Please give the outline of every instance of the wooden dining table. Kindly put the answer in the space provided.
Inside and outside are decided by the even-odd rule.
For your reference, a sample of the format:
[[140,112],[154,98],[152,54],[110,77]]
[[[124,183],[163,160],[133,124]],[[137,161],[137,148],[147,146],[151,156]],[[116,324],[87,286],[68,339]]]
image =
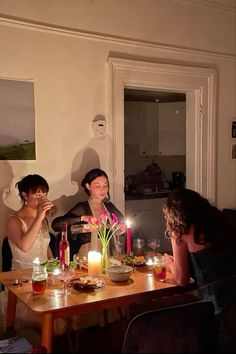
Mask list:
[[[67,318],[72,315],[91,312],[128,305],[144,301],[147,302],[155,299],[156,303],[163,298],[185,293],[195,289],[195,285],[191,283],[185,288],[178,286],[167,273],[167,277],[165,281],[161,282],[155,281],[151,273],[147,267],[138,267],[133,270],[130,280],[123,282],[112,282],[108,276],[102,276],[105,282],[105,286],[101,288],[89,291],[72,289],[70,294],[59,298],[54,297],[52,293],[53,287],[50,285],[42,295],[32,293],[31,276],[32,270],[28,269],[5,272],[0,272],[0,281],[8,290],[8,301],[6,321],[6,330],[14,328],[17,300],[21,301],[36,314],[42,318],[41,339],[41,344],[47,348],[48,352],[52,352],[53,336],[53,321],[57,318]],[[75,270],[75,278],[82,275],[87,275],[86,271]],[[14,284],[16,279],[20,284]]]

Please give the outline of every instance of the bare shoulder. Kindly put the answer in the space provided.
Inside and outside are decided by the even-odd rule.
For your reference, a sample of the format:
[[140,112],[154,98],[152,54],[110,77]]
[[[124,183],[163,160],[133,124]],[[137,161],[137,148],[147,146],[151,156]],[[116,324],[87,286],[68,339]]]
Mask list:
[[206,246],[202,244],[202,245],[200,244],[196,244],[194,240],[194,236],[192,232],[191,232],[187,235],[183,235],[182,239],[186,242],[188,249],[188,250],[190,253],[194,253],[201,250],[206,248]]

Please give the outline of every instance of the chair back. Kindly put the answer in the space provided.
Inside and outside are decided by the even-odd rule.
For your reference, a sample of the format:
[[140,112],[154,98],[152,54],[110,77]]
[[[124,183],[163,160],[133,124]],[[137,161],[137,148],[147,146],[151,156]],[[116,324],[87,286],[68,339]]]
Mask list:
[[122,353],[191,353],[208,352],[211,347],[211,341],[213,333],[211,333],[211,322],[214,316],[214,306],[212,302],[208,301],[196,301],[196,302],[149,311],[140,314],[133,318],[127,328],[123,344]]
[[8,240],[8,236],[4,237],[2,244],[2,270],[3,272],[10,271],[12,266],[12,254],[10,246]]

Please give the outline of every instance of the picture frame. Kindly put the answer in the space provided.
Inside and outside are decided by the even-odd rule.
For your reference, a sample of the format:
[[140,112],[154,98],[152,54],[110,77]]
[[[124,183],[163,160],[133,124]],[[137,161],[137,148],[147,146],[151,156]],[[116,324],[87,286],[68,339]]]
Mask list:
[[235,120],[232,121],[231,132],[231,136],[232,138],[236,138],[236,117]]
[[35,114],[34,91],[34,83],[30,80],[13,79],[5,78],[0,78],[0,160],[36,160],[35,137]]
[[236,161],[236,142],[234,143],[232,143],[231,146],[231,159],[235,161]]

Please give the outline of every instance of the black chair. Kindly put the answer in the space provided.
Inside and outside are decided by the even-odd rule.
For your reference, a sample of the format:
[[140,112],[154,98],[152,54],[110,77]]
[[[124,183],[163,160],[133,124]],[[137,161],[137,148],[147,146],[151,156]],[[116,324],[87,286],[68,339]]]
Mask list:
[[223,208],[223,212],[227,221],[232,228],[235,233],[236,233],[236,209],[229,209],[225,208],[224,210]]
[[122,353],[190,353],[209,352],[212,347],[213,342],[213,332],[211,329],[211,325],[214,315],[214,306],[212,302],[208,301],[196,301],[198,302],[188,303],[182,305],[167,307],[142,313],[133,318],[127,328],[123,344]]
[[8,238],[9,237],[4,237],[2,245],[2,272],[10,271],[12,266],[12,253],[9,245]]

